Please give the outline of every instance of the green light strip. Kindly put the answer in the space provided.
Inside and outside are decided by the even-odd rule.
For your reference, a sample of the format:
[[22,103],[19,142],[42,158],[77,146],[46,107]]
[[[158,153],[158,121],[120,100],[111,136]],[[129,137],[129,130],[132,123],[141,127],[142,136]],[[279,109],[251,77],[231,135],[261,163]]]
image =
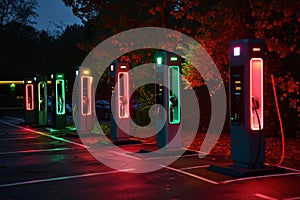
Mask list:
[[169,123],[172,124],[179,124],[180,122],[180,97],[180,70],[178,66],[170,66],[168,70],[168,91],[169,109],[168,107]]

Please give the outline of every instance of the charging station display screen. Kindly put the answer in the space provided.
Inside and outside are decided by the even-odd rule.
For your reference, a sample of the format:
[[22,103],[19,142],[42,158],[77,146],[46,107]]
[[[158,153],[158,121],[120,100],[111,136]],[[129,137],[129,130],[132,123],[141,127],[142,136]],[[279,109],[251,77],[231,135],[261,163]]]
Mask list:
[[118,104],[119,118],[128,118],[129,116],[129,102],[128,104],[129,90],[128,73],[126,72],[120,72],[118,75],[118,100],[119,100]]
[[169,77],[168,78],[168,91],[169,109],[168,107],[169,123],[172,124],[179,124],[180,122],[180,70],[178,66],[170,66],[168,70]]
[[26,110],[34,110],[34,88],[33,84],[28,84],[25,86],[26,98]]
[[231,114],[230,118],[231,120],[231,124],[242,126],[244,125],[244,111],[245,113],[244,100],[244,73],[243,66],[231,66],[230,70],[231,90]]
[[65,114],[65,84],[64,80],[56,80],[56,114],[60,115],[61,114]]
[[91,115],[91,100],[92,90],[91,92],[92,86],[92,77],[82,76],[84,77],[81,77],[81,96],[81,111],[82,115]]
[[252,58],[250,61],[250,112],[250,125],[252,130],[258,130],[263,128],[263,60],[260,58]]
[[38,107],[39,111],[44,111],[47,107],[46,103],[47,95],[47,83],[45,82],[39,82],[38,85],[38,92],[39,102]]

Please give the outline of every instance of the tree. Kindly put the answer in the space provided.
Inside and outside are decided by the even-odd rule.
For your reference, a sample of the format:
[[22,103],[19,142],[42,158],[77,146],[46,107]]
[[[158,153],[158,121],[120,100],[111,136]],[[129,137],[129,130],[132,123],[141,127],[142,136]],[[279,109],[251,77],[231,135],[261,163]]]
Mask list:
[[2,29],[11,25],[12,24],[19,24],[23,26],[31,25],[35,22],[33,20],[37,15],[36,10],[37,4],[36,0],[0,0],[0,28]]
[[[267,53],[265,62],[266,64],[267,80],[269,85],[271,84],[270,73],[274,74],[278,83],[277,85],[280,89],[285,101],[289,101],[288,105],[296,109],[297,115],[300,115],[300,107],[296,92],[299,87],[299,81],[295,78],[299,75],[289,70],[284,63],[284,59],[294,54],[300,55],[300,36],[299,32],[300,24],[300,1],[272,0],[263,1],[217,0],[210,1],[196,0],[132,0],[126,1],[108,0],[89,0],[85,1],[77,0],[64,0],[65,4],[72,7],[75,14],[81,18],[90,29],[93,34],[93,39],[82,45],[82,48],[88,50],[106,38],[122,31],[137,27],[152,26],[158,26],[173,29],[189,35],[199,42],[206,50],[213,59],[222,75],[223,80],[214,80],[213,75],[210,80],[219,82],[223,81],[228,88],[228,50],[229,42],[236,39],[253,38],[263,39],[266,41]],[[195,89],[206,85],[201,76],[190,63],[186,62],[183,71],[185,73],[187,82]],[[186,52],[188,58],[197,56],[195,51]],[[267,97],[272,97],[272,91],[267,89]],[[289,87],[286,87],[285,81],[289,82]],[[192,45],[190,49],[195,49]],[[297,63],[293,63],[295,68]]]

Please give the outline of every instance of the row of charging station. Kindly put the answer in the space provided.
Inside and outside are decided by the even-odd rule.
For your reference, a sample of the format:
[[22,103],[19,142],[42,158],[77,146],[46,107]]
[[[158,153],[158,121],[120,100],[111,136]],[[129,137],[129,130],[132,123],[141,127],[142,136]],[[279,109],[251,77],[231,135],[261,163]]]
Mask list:
[[38,75],[31,79],[24,79],[25,93],[25,112],[24,117],[25,123],[30,124],[36,124],[40,126],[48,126],[48,95],[50,92],[52,99],[52,108],[51,112],[52,124],[54,128],[61,129],[66,126],[66,85],[63,73],[58,73],[54,74],[51,74],[51,78],[48,82],[47,77],[48,76]]
[[[231,155],[235,166],[246,168],[259,167],[263,166],[264,160],[264,135],[263,131],[264,121],[263,104],[263,90],[264,86],[263,63],[265,53],[264,40],[250,40],[246,39],[234,41],[230,43],[230,64],[229,68],[230,80],[229,94],[230,100],[230,124],[231,146]],[[180,76],[182,58],[175,54],[167,52],[160,52],[155,55],[156,96],[155,101],[164,108],[167,113],[166,116],[159,106],[156,111],[156,119],[158,124],[163,120],[164,126],[156,135],[158,147],[162,147],[181,148],[181,137],[175,137],[175,134],[181,134],[181,96],[182,84]],[[131,138],[130,135],[123,130],[130,130],[131,123],[130,110],[130,63],[115,61],[110,66],[111,96],[115,111],[110,121],[111,132],[110,133],[112,140],[117,141]],[[77,126],[78,132],[91,132],[95,116],[93,90],[93,75],[91,69],[80,67],[77,71],[77,78],[75,83],[80,87],[76,93],[77,102],[76,105],[79,110],[75,117],[79,117],[80,122]],[[25,90],[26,94],[25,101],[25,121],[30,122],[34,121],[37,112],[39,125],[43,125],[47,124],[47,81],[45,77],[40,76],[35,80],[26,80],[25,85]],[[51,83],[53,88],[52,93],[54,109],[52,118],[54,127],[62,129],[65,125],[65,84],[64,75],[57,73],[52,78]],[[172,146],[167,146],[172,142]],[[36,94],[34,90],[38,91]],[[174,139],[178,141],[171,141]]]

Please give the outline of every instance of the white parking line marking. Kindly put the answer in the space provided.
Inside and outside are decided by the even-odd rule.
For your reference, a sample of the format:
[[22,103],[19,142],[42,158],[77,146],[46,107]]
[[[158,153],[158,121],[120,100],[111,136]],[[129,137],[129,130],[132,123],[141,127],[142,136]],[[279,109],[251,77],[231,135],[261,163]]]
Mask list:
[[287,198],[283,200],[300,200],[300,196],[297,197]]
[[34,153],[47,152],[60,151],[69,150],[72,148],[54,148],[50,149],[36,149],[22,150],[18,151],[4,152],[0,152],[0,155],[17,154],[20,153]]
[[255,195],[256,196],[263,199],[270,200],[279,200],[277,199],[263,194],[257,193],[253,195]]
[[17,138],[8,138],[0,139],[0,143],[2,141],[7,141],[20,140],[24,140],[37,138],[32,136],[31,137]]
[[30,132],[36,133],[41,135],[49,137],[56,140],[61,141],[68,143],[69,143],[85,148],[89,148],[88,146],[75,142],[58,137],[51,135],[38,131],[33,130],[28,128],[26,128],[13,124],[1,121],[2,124],[4,124],[19,128],[27,131]]
[[138,160],[142,160],[142,159],[137,157],[128,155],[123,153],[111,150],[106,150],[106,151],[117,154],[118,155],[119,155],[130,158]]
[[185,155],[179,156],[181,155],[168,156],[154,157],[144,159],[147,160],[153,160],[160,159],[170,158],[174,158],[178,157],[176,158],[190,157],[196,156],[199,154],[192,154],[190,155]]
[[24,119],[12,117],[7,116],[3,116],[6,118],[15,120],[24,122]]
[[[296,169],[288,167],[281,166],[277,166],[277,167],[289,170],[291,171],[300,172],[300,170],[298,169]],[[265,165],[269,166],[273,166],[267,163],[265,163]]]
[[122,172],[128,172],[136,170],[132,168],[131,169],[117,170],[119,171],[114,170],[112,171],[102,172],[94,173],[84,174],[69,176],[58,177],[52,178],[43,179],[37,180],[33,180],[21,182],[11,183],[5,184],[1,184],[0,187],[1,188],[15,186],[26,185],[30,184],[41,183],[57,181],[66,180],[70,179],[81,178],[95,176],[111,174]]
[[259,176],[249,177],[234,179],[229,180],[225,181],[222,181],[222,183],[228,183],[240,181],[246,180],[257,179],[261,178],[276,177],[284,176],[293,175],[299,175],[300,173],[298,172],[290,172],[292,173],[278,174],[267,175]]
[[200,166],[196,166],[188,167],[180,168],[180,170],[187,170],[194,169],[203,168],[207,168],[211,165],[198,165]]
[[189,173],[185,171],[183,171],[179,169],[173,168],[168,166],[160,165],[162,167],[166,168],[170,170],[184,174],[195,178],[209,183],[217,185],[218,183],[219,185],[219,183],[203,177],[195,175],[196,174]]

